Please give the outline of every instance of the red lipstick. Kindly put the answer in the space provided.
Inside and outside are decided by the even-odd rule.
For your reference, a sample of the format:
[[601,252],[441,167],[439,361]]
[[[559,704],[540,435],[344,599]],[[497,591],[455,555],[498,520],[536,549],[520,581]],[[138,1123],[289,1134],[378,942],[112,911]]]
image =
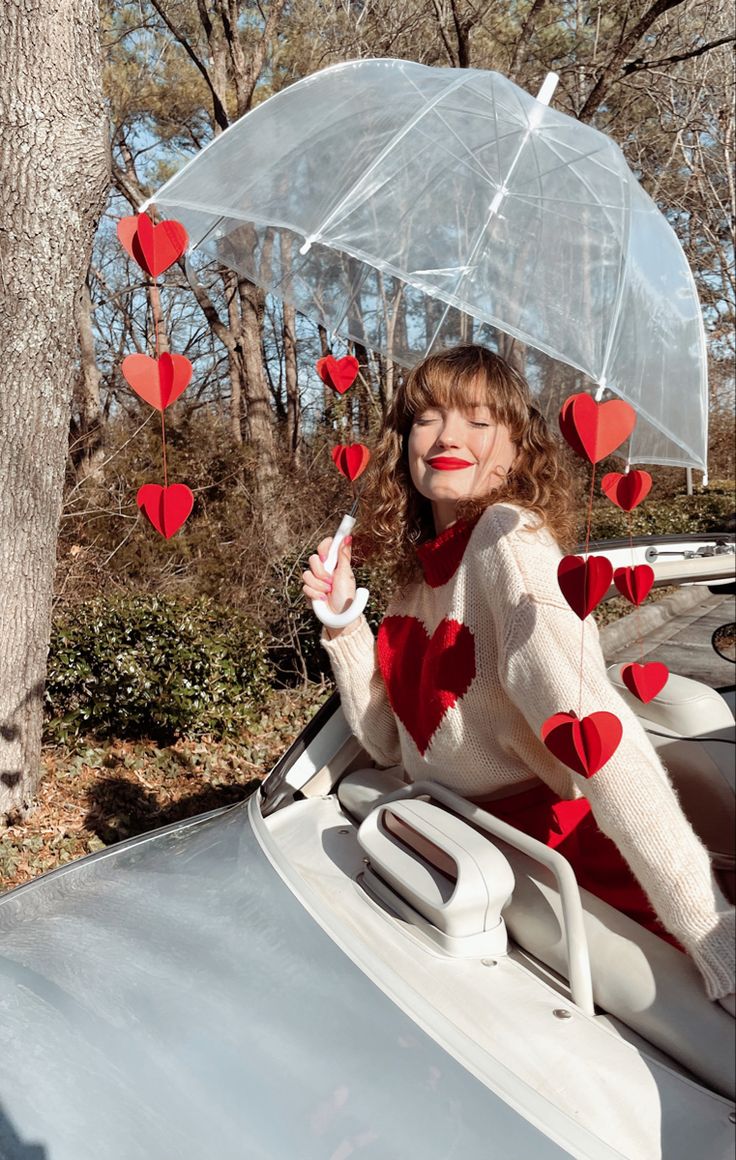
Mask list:
[[439,456],[428,461],[428,465],[434,469],[443,470],[459,470],[473,466],[472,463],[455,457],[443,456]]

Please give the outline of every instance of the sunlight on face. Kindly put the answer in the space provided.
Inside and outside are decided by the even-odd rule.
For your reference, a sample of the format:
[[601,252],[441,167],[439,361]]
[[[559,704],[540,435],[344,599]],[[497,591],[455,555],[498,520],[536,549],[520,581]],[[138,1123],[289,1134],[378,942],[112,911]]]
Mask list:
[[438,407],[428,409],[415,416],[408,439],[408,457],[412,481],[420,494],[431,502],[438,530],[455,521],[457,501],[489,494],[500,485],[514,462],[516,449],[505,426],[493,420],[488,406],[477,405],[465,410]]

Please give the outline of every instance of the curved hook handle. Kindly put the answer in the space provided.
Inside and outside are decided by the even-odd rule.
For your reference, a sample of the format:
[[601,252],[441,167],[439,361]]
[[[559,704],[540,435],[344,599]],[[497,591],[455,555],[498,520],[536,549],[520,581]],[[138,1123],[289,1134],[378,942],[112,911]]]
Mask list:
[[[357,589],[354,599],[348,608],[338,613],[329,608],[326,601],[322,600],[312,601],[312,607],[315,614],[322,624],[330,628],[342,628],[356,620],[363,612],[369,597],[369,590],[361,587]],[[324,563],[325,570],[331,575],[336,568],[339,549],[343,541],[351,532],[356,520],[350,515],[344,515],[333,539],[328,555]]]

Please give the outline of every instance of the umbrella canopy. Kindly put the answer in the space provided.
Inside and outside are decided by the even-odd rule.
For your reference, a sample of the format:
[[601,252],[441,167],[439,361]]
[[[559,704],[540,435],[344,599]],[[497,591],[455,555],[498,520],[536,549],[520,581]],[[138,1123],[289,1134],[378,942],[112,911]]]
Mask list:
[[[402,60],[368,60],[337,65],[307,77],[264,102],[203,149],[151,199],[160,212],[182,221],[193,246],[271,291],[326,327],[410,367],[431,351],[462,340],[493,344],[498,330],[571,367],[632,404],[640,417],[628,449],[629,460],[706,467],[707,387],[704,329],[692,275],[674,231],[632,174],[618,146],[605,135],[543,104],[495,72],[428,67]],[[531,375],[533,389],[547,390],[550,380]]]

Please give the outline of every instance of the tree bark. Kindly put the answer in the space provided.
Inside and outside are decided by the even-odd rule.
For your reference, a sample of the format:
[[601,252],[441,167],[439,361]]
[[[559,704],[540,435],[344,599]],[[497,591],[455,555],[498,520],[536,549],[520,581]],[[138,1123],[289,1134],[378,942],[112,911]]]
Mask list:
[[264,294],[255,284],[242,278],[239,283],[242,327],[241,339],[243,364],[245,372],[245,400],[247,432],[253,459],[253,476],[258,502],[257,509],[261,514],[263,526],[263,537],[268,555],[273,559],[281,556],[288,546],[288,530],[284,524],[285,513],[282,501],[283,481],[278,461],[268,387],[263,363],[261,338]]
[[92,306],[88,281],[84,279],[76,304],[76,317],[79,346],[79,372],[75,384],[75,408],[78,416],[72,423],[72,436],[71,455],[77,482],[87,479],[102,482],[102,465],[104,458],[103,435],[100,401],[100,373],[96,365],[95,348],[92,320]]
[[105,110],[102,99],[98,7],[94,0],[5,0],[0,9],[0,70],[5,82],[0,93],[0,116],[4,137],[0,155],[0,183],[4,198],[3,224],[0,228],[0,570],[3,593],[0,602],[0,816],[27,812],[39,778],[43,694],[50,629],[55,556],[77,354],[75,304],[87,272],[94,232],[108,185],[108,148]]

